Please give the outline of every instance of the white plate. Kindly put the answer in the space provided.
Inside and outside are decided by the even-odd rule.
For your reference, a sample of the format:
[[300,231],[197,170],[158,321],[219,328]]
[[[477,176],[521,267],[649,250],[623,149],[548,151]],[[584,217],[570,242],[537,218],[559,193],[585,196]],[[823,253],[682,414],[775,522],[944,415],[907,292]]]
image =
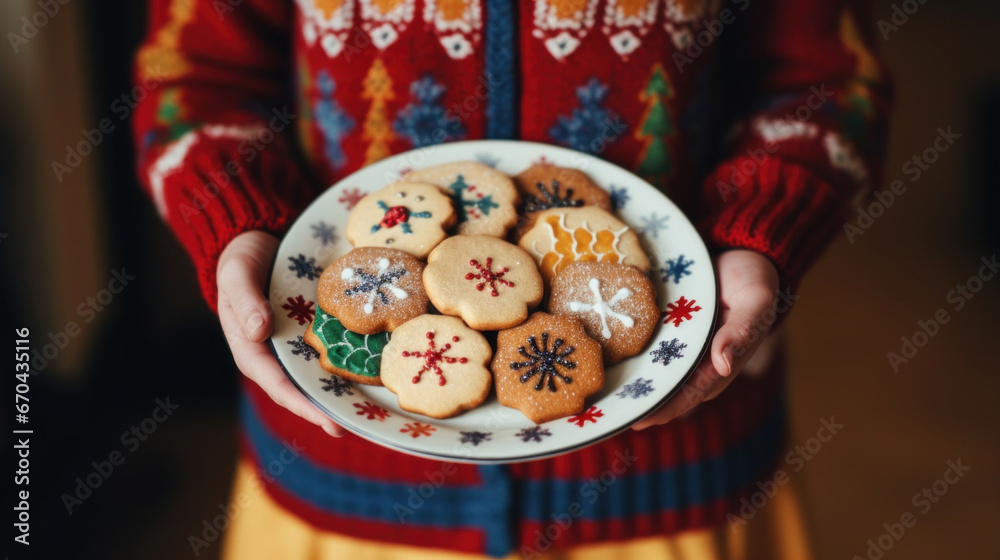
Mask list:
[[[277,313],[271,344],[275,354],[291,380],[323,411],[348,430],[375,443],[413,455],[469,463],[509,463],[554,456],[585,447],[623,431],[654,410],[674,394],[705,352],[718,310],[716,278],[709,254],[697,231],[680,210],[659,191],[630,172],[598,158],[556,146],[518,141],[470,141],[438,145],[399,154],[356,171],[327,190],[297,219],[280,245],[269,286],[269,296]],[[316,352],[301,341],[309,318],[298,313],[315,305],[319,272],[352,248],[342,232],[351,209],[359,197],[379,189],[409,171],[436,164],[477,159],[513,176],[539,160],[582,170],[612,194],[618,216],[639,233],[653,266],[651,271],[661,311],[683,298],[699,309],[666,325],[662,320],[644,352],[607,369],[604,389],[586,401],[590,413],[537,426],[516,410],[500,406],[493,393],[481,407],[441,421],[399,409],[396,396],[383,387],[371,387],[346,382],[322,370]],[[667,363],[655,362],[651,352],[672,343],[680,350]]]

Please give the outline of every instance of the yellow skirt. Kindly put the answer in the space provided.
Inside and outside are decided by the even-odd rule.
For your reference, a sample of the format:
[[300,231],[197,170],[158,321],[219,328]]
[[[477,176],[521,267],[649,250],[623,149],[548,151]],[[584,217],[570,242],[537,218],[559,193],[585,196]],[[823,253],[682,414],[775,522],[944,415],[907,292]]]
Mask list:
[[[239,503],[239,514],[234,516],[224,538],[222,559],[229,560],[483,560],[488,556],[417,547],[412,547],[353,538],[316,529],[285,510],[264,491],[251,463],[243,459],[238,465],[233,490],[234,501]],[[795,484],[791,482],[780,487],[777,494],[748,522],[731,529],[727,526],[682,532],[674,535],[579,546],[533,556],[538,560],[675,560],[686,559],[709,560],[746,560],[755,559],[780,560],[808,560],[812,558],[802,509]],[[512,554],[508,560],[521,560],[521,554]]]

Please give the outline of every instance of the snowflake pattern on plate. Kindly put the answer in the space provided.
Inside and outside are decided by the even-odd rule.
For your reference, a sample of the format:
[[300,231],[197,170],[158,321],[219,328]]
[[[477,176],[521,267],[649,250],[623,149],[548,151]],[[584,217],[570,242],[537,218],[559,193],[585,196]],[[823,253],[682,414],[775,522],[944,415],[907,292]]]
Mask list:
[[692,319],[692,313],[702,310],[701,306],[696,306],[696,300],[692,300],[688,301],[683,295],[675,302],[667,304],[667,310],[663,312],[664,324],[673,323],[675,327],[679,326],[683,321]]
[[318,378],[323,384],[322,389],[327,392],[332,392],[336,397],[340,397],[346,394],[351,396],[355,395],[349,382],[337,376],[332,376],[329,377]]
[[637,399],[646,395],[654,391],[651,380],[640,377],[633,381],[623,386],[621,391],[614,394],[621,399],[631,398],[633,399]]
[[687,344],[681,343],[675,338],[670,341],[660,341],[659,347],[650,352],[650,355],[654,356],[653,363],[662,363],[664,366],[670,364],[672,360],[685,357],[680,352],[687,347]]
[[543,437],[547,437],[552,435],[548,429],[544,429],[540,426],[537,425],[530,428],[524,428],[514,436],[520,438],[524,442],[534,441],[537,442],[541,442]]
[[366,195],[361,192],[359,188],[349,188],[343,190],[343,191],[337,201],[344,205],[346,210],[353,210],[357,203]]
[[288,297],[286,303],[282,304],[282,308],[288,311],[287,316],[297,321],[299,325],[304,325],[313,319],[315,314],[314,306],[314,302],[306,300],[301,294],[294,298]]
[[324,246],[328,244],[336,243],[338,238],[335,226],[327,225],[324,220],[310,226],[313,231],[313,238],[318,239]]
[[492,432],[484,432],[474,431],[468,432],[462,431],[461,434],[460,443],[470,443],[475,446],[476,446],[485,441],[491,441]]
[[310,361],[314,358],[319,359],[319,353],[303,340],[303,336],[301,335],[292,340],[288,340],[286,343],[294,347],[291,351],[293,355],[297,355],[303,357],[306,361]]
[[297,257],[287,257],[292,262],[287,269],[294,271],[299,279],[305,277],[309,280],[314,280],[320,276],[323,271],[316,265],[315,258],[309,258],[307,259],[305,255],[300,253]]
[[671,278],[675,284],[679,284],[682,277],[692,275],[690,268],[694,261],[686,259],[682,253],[677,259],[670,259],[666,261],[666,266],[661,268],[660,272],[662,276],[662,282],[669,283]]
[[626,188],[624,187],[617,187],[614,185],[609,185],[609,193],[613,209],[617,210],[622,209],[631,198]]
[[642,225],[638,228],[638,232],[643,235],[649,235],[653,238],[658,238],[659,232],[668,229],[667,222],[670,216],[661,216],[656,212],[652,212],[649,216],[645,216],[640,218]]
[[603,411],[592,404],[585,412],[572,416],[566,420],[570,423],[574,423],[579,427],[583,427],[588,422],[597,423],[597,419],[604,416]]
[[366,416],[366,419],[371,420],[376,420],[381,422],[391,415],[388,411],[368,401],[364,401],[364,403],[353,403],[354,407],[359,409],[356,413],[357,415]]
[[402,433],[408,433],[413,439],[423,436],[430,436],[437,430],[434,426],[420,422],[404,423],[404,427],[399,430]]

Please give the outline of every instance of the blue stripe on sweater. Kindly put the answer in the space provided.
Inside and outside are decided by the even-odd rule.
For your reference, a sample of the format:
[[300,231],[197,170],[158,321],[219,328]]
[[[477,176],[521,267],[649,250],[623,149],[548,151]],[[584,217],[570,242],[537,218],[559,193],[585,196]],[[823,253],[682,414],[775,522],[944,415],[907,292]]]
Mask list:
[[507,0],[486,0],[485,58],[485,76],[489,85],[486,113],[487,124],[486,135],[488,139],[515,139],[517,134],[515,57],[516,47],[514,3]]
[[244,394],[241,404],[244,428],[262,466],[276,461],[283,466],[274,481],[298,500],[329,513],[378,522],[401,523],[439,528],[477,528],[483,531],[487,543],[485,552],[493,556],[504,556],[512,550],[516,536],[512,510],[516,508],[520,519],[544,521],[582,509],[581,517],[589,520],[618,519],[705,504],[732,494],[753,483],[769,469],[782,443],[785,427],[785,413],[783,402],[772,411],[760,427],[741,442],[718,457],[649,472],[629,474],[627,469],[617,475],[610,471],[595,480],[512,481],[504,466],[479,466],[482,486],[442,486],[427,499],[419,498],[419,484],[384,482],[327,469],[302,456],[292,461],[281,461],[281,453],[289,448],[265,427],[248,397]]

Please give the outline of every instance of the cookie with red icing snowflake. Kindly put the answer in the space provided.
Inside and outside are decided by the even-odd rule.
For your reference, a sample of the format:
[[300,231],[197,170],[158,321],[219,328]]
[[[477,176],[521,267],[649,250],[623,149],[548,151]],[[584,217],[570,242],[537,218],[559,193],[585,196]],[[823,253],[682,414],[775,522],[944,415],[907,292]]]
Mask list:
[[509,230],[516,224],[518,217],[516,209],[521,199],[512,180],[506,175],[486,165],[476,162],[454,162],[412,171],[407,176],[407,180],[430,183],[436,185],[451,198],[458,216],[457,233],[469,235],[489,235],[504,238]]
[[361,247],[352,250],[337,260],[324,270],[319,281],[317,297],[320,308],[337,318],[346,329],[362,335],[370,335],[393,330],[407,321],[426,312],[429,302],[422,280],[424,264],[414,256],[401,250],[372,247]]
[[587,335],[582,323],[576,318],[536,312],[522,325],[499,332],[497,340],[497,348],[491,366],[495,381],[498,401],[505,406],[519,410],[537,424],[580,413],[584,408],[586,398],[601,390],[605,381],[601,345]]
[[497,330],[515,326],[527,319],[530,310],[539,304],[544,294],[542,278],[531,255],[517,246],[492,236],[476,235],[458,235],[445,240],[430,253],[424,273],[424,285],[431,302],[442,313],[461,317],[472,328],[480,330]]
[[400,409],[436,418],[449,418],[484,403],[492,384],[492,377],[488,366],[492,353],[490,345],[481,333],[465,325],[460,319],[448,316],[427,314],[416,318],[397,328],[382,353],[380,375],[383,385],[398,396]]
[[643,272],[633,266],[607,262],[573,262],[555,276],[551,283],[551,292],[548,303],[548,310],[553,314],[573,316],[581,320],[588,334],[602,345],[606,365],[610,365],[640,353],[657,326],[660,316],[654,285]]
[[451,198],[442,193],[439,188],[431,184],[408,181],[397,181],[361,199],[350,214],[345,229],[345,235],[354,247],[381,247],[401,250],[420,258],[425,258],[433,248],[447,236],[446,230],[455,224],[457,217],[452,205]]

